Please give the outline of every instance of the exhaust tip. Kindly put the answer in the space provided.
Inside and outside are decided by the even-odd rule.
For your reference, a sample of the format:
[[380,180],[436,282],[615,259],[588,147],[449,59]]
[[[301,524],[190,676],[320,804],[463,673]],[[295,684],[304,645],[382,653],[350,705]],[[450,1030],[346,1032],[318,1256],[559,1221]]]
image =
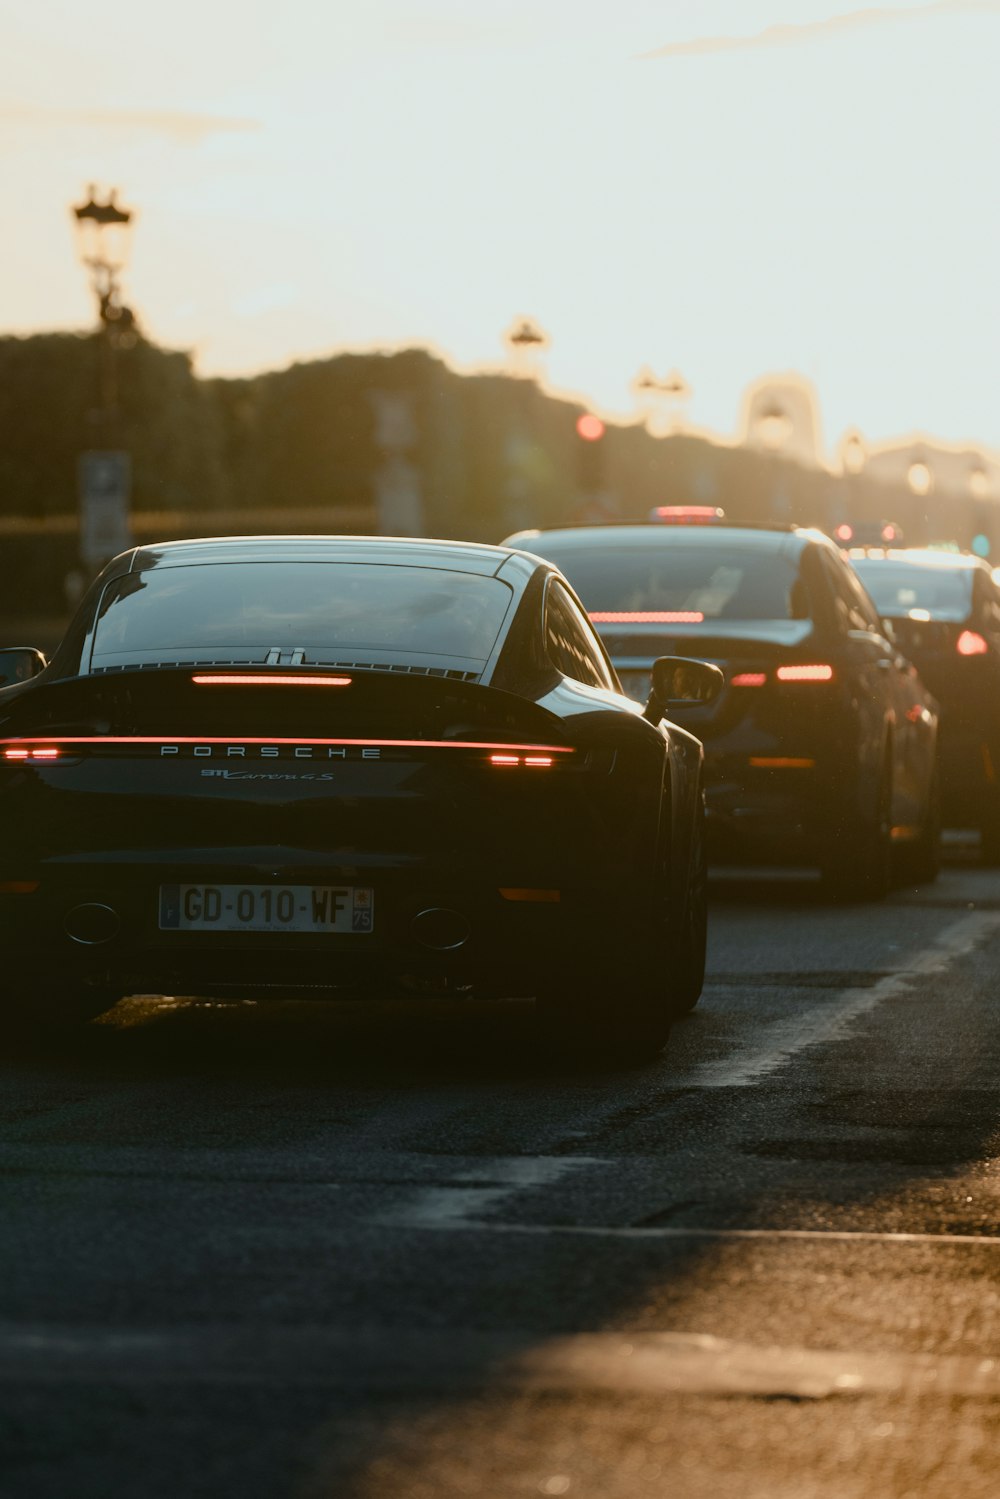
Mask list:
[[108,905],[95,902],[88,902],[73,907],[64,918],[64,929],[71,940],[83,945],[100,945],[113,939],[118,935],[121,925],[120,919],[116,911]]
[[411,921],[411,932],[414,939],[426,948],[436,951],[450,951],[460,948],[468,940],[471,930],[469,920],[461,913],[451,908],[431,907],[418,912]]

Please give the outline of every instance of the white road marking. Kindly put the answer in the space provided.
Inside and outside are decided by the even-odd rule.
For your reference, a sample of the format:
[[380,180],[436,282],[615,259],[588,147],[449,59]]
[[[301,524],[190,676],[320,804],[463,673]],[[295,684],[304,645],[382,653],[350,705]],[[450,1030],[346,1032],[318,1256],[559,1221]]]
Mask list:
[[679,1087],[725,1088],[747,1086],[765,1078],[805,1048],[821,1042],[839,1039],[857,1018],[904,991],[917,978],[945,971],[954,962],[1000,930],[1000,913],[974,912],[959,919],[939,934],[931,948],[914,959],[907,969],[892,973],[868,989],[845,988],[836,1001],[777,1021],[754,1035],[754,1049],[747,1055],[698,1064],[672,1074],[671,1082]]
[[[632,1227],[503,1223],[484,1217],[516,1192],[554,1182],[571,1170],[591,1166],[613,1167],[613,1159],[598,1157],[534,1158],[486,1161],[478,1171],[467,1173],[474,1181],[489,1178],[492,1185],[463,1187],[461,1174],[451,1184],[418,1190],[407,1204],[376,1215],[375,1222],[402,1228],[528,1235],[556,1235],[631,1240],[722,1240],[757,1239],[947,1245],[1000,1246],[1000,1236],[779,1229],[717,1229],[677,1226]],[[973,912],[952,923],[906,970],[891,974],[869,989],[848,988],[820,1009],[781,1020],[757,1033],[755,1048],[747,1055],[698,1065],[670,1075],[670,1083],[678,1087],[745,1087],[767,1077],[808,1046],[839,1038],[858,1017],[906,990],[916,978],[943,972],[955,961],[1000,930],[1000,913]]]

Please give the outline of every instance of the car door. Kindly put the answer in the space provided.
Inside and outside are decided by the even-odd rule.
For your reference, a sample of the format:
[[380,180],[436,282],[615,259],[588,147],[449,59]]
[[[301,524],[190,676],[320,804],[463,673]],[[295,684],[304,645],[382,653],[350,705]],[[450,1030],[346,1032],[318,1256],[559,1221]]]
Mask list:
[[[846,624],[855,659],[859,662],[865,691],[871,694],[873,705],[886,722],[881,734],[888,734],[891,742],[893,787],[892,827],[920,828],[923,821],[933,765],[936,718],[932,710],[932,702],[913,664],[905,657],[888,635],[885,627],[855,571],[835,551],[825,554],[832,569],[839,609]],[[874,713],[871,731],[877,732]]]

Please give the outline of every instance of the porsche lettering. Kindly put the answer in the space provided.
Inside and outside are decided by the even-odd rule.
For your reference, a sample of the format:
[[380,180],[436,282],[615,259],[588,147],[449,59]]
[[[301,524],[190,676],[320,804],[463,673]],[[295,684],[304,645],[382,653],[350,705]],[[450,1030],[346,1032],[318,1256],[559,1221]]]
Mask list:
[[381,746],[310,745],[306,744],[291,746],[231,744],[167,744],[159,746],[160,757],[176,757],[238,759],[272,759],[287,755],[298,760],[377,760],[381,758]]

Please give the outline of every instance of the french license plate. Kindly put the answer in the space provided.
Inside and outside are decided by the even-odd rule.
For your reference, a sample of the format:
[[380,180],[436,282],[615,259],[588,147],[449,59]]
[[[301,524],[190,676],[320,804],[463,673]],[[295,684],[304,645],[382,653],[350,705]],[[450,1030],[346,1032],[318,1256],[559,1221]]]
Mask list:
[[159,927],[165,930],[232,932],[345,933],[370,933],[373,928],[373,889],[366,887],[209,884],[167,884],[160,886]]

